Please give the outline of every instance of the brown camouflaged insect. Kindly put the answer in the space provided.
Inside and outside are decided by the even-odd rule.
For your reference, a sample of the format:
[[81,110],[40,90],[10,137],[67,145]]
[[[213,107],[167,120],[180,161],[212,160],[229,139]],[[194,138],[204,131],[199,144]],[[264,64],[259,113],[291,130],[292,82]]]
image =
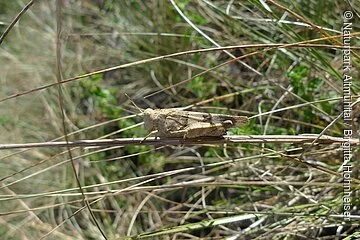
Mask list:
[[166,137],[170,138],[172,137],[191,138],[215,136],[219,137],[225,135],[228,129],[231,128],[242,127],[248,123],[248,118],[245,116],[237,116],[221,114],[204,113],[200,112],[184,111],[176,109],[151,109],[149,108],[143,111],[145,129],[149,132],[148,136],[153,135],[160,137]]
[[231,128],[242,127],[248,123],[248,118],[245,116],[237,116],[221,114],[205,113],[201,112],[185,111],[173,108],[165,109],[154,109],[148,108],[144,110],[138,107],[127,94],[125,94],[133,104],[144,116],[144,128],[148,131],[148,135],[141,141],[143,141],[148,137],[152,135],[157,137],[176,138],[186,138],[209,137],[220,137],[226,134],[228,129]]

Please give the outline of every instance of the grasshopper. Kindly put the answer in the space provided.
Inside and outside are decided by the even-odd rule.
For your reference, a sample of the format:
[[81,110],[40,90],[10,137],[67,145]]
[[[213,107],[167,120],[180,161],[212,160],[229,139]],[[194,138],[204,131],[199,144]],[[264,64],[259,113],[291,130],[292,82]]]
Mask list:
[[226,134],[228,129],[231,128],[242,127],[248,123],[248,118],[245,116],[237,116],[221,114],[204,113],[202,112],[185,111],[173,108],[165,109],[154,109],[148,108],[144,110],[138,107],[127,94],[125,94],[133,104],[144,116],[144,126],[148,133],[148,134],[142,141],[151,135],[155,135],[156,137],[177,138],[186,138],[209,137],[220,137]]
[[169,109],[152,109],[148,108],[143,112],[144,118],[144,127],[149,132],[148,136],[152,134],[159,137],[166,137],[170,138],[174,137],[179,138],[188,138],[207,137],[214,136],[219,137],[225,135],[229,128],[242,127],[248,123],[248,118],[245,116],[237,116],[221,114],[216,114],[199,112],[185,111],[171,108]]

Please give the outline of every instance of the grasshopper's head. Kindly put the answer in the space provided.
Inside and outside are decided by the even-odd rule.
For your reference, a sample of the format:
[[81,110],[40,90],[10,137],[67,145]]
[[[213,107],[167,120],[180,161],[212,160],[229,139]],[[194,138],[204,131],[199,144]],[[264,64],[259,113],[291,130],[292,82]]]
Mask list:
[[144,126],[147,131],[150,132],[154,130],[155,130],[155,111],[153,109],[149,108],[148,108],[143,111],[144,117]]

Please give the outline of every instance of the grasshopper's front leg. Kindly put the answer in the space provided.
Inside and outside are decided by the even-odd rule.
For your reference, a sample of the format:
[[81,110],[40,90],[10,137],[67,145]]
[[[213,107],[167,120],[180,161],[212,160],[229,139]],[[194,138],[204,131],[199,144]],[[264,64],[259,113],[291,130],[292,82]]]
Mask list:
[[[158,133],[158,130],[153,130],[155,131],[152,131],[145,136],[140,142],[141,143],[142,143],[149,137],[154,134]],[[155,137],[156,139],[156,136]]]

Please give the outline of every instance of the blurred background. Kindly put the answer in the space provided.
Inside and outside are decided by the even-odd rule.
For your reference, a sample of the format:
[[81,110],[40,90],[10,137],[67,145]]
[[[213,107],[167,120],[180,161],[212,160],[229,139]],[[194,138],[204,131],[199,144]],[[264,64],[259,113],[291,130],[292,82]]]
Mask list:
[[[64,133],[61,111],[65,113],[65,124],[69,140],[144,137],[147,133],[141,125],[142,118],[125,93],[141,108],[165,108],[193,106],[192,111],[249,116],[251,122],[243,128],[230,129],[230,135],[295,135],[320,133],[342,112],[342,37],[324,39],[342,34],[343,10],[352,10],[352,33],[358,34],[360,3],[356,1],[267,1],[147,0],[102,0],[62,1],[62,15],[56,14],[56,1],[38,1],[34,3],[5,38],[0,47],[0,143],[15,143],[64,141]],[[42,148],[0,151],[0,239],[100,239],[105,237],[109,239],[175,239],[342,239],[360,234],[356,220],[343,223],[343,190],[341,180],[342,150],[339,144],[316,145],[299,158],[306,146],[290,142],[285,144],[207,144],[196,146],[146,146],[142,145],[82,148],[72,148],[72,160],[85,195],[91,205],[92,215],[85,206],[66,148]],[[14,18],[28,2],[4,0],[0,2],[0,34],[4,32]],[[352,177],[357,185],[352,189],[351,213],[359,218],[359,148],[353,147]],[[352,58],[352,93],[355,101],[359,96],[359,48],[354,48]],[[35,89],[57,82],[57,57],[61,62],[61,76],[67,83],[62,84],[63,110],[59,104],[58,86],[47,87],[40,91]],[[344,126],[340,118],[324,134],[342,138]],[[353,108],[353,138],[359,138],[359,105]],[[56,45],[57,29],[61,24],[60,45]],[[352,47],[359,47],[358,37],[353,36]],[[9,99],[5,98],[33,89],[26,94]],[[60,46],[61,55],[56,55],[56,46]],[[214,48],[237,46],[229,49]]]

